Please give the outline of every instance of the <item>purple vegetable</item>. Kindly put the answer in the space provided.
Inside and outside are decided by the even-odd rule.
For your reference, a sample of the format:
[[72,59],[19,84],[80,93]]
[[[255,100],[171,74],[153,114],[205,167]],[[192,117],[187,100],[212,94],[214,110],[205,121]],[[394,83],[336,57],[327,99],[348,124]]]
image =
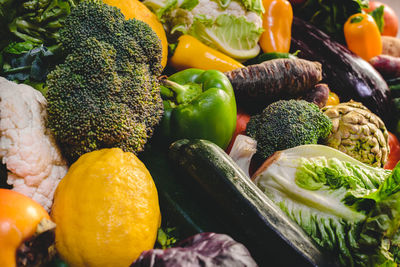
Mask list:
[[400,77],[400,57],[395,57],[388,55],[380,55],[370,59],[369,63],[385,78],[390,79]]
[[154,249],[142,252],[140,256],[130,267],[148,267],[159,266],[188,267],[208,267],[212,266],[239,267],[250,267],[257,266],[246,247],[240,243],[237,242],[227,235],[223,234],[209,233],[200,233],[190,237],[178,244],[179,247],[170,248],[165,250],[159,249]]

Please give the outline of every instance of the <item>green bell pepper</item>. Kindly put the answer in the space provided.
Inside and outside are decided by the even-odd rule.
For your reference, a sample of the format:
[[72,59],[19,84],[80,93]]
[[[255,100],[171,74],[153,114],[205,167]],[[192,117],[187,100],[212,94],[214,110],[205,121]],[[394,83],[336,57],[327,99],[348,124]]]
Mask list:
[[184,138],[199,139],[205,139],[213,142],[225,150],[230,141],[236,127],[236,102],[232,86],[228,78],[221,71],[213,70],[187,69],[171,75],[168,79],[162,79],[161,93],[164,105],[164,115],[160,125],[160,131],[163,136],[168,138],[169,142]]

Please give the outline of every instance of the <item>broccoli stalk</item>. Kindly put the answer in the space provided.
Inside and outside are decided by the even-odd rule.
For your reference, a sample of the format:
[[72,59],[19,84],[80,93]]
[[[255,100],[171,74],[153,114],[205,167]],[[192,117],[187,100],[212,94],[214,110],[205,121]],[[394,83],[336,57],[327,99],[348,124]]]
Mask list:
[[136,154],[143,150],[148,139],[152,136],[154,128],[159,122],[163,113],[163,106],[157,77],[161,74],[161,45],[157,36],[146,23],[136,20],[126,20],[119,10],[98,1],[84,1],[77,6],[66,19],[65,26],[60,32],[61,47],[66,55],[65,62],[59,65],[48,76],[48,125],[60,145],[64,155],[71,164],[84,153],[103,148],[118,147]]
[[256,155],[260,160],[265,160],[275,152],[281,150],[307,144],[314,144],[328,136],[332,128],[332,122],[326,115],[321,112],[317,105],[303,100],[280,100],[269,105],[261,113],[251,117],[246,129],[246,133],[251,137],[257,141],[257,150]]

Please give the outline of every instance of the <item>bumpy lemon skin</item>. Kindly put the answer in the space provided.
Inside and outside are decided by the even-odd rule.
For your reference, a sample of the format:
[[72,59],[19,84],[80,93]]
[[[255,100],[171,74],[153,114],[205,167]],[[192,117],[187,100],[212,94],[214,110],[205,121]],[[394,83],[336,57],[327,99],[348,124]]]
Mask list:
[[153,248],[161,219],[157,190],[150,174],[143,163],[133,154],[129,152],[124,152],[118,148],[112,148],[95,151],[82,155],[71,167],[67,174],[57,187],[51,216],[56,223],[56,248],[62,258],[71,266],[128,266],[139,256],[142,251]]

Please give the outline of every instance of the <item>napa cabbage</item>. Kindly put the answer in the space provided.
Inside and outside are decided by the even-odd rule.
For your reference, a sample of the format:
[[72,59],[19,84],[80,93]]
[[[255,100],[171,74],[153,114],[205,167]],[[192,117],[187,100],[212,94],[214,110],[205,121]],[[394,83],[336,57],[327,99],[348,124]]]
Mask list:
[[263,192],[271,199],[292,219],[324,250],[337,255],[341,264],[345,266],[396,266],[400,261],[400,230],[400,164],[392,171],[377,168],[366,165],[335,149],[320,145],[304,145],[278,152],[273,155],[254,176],[254,181]]

